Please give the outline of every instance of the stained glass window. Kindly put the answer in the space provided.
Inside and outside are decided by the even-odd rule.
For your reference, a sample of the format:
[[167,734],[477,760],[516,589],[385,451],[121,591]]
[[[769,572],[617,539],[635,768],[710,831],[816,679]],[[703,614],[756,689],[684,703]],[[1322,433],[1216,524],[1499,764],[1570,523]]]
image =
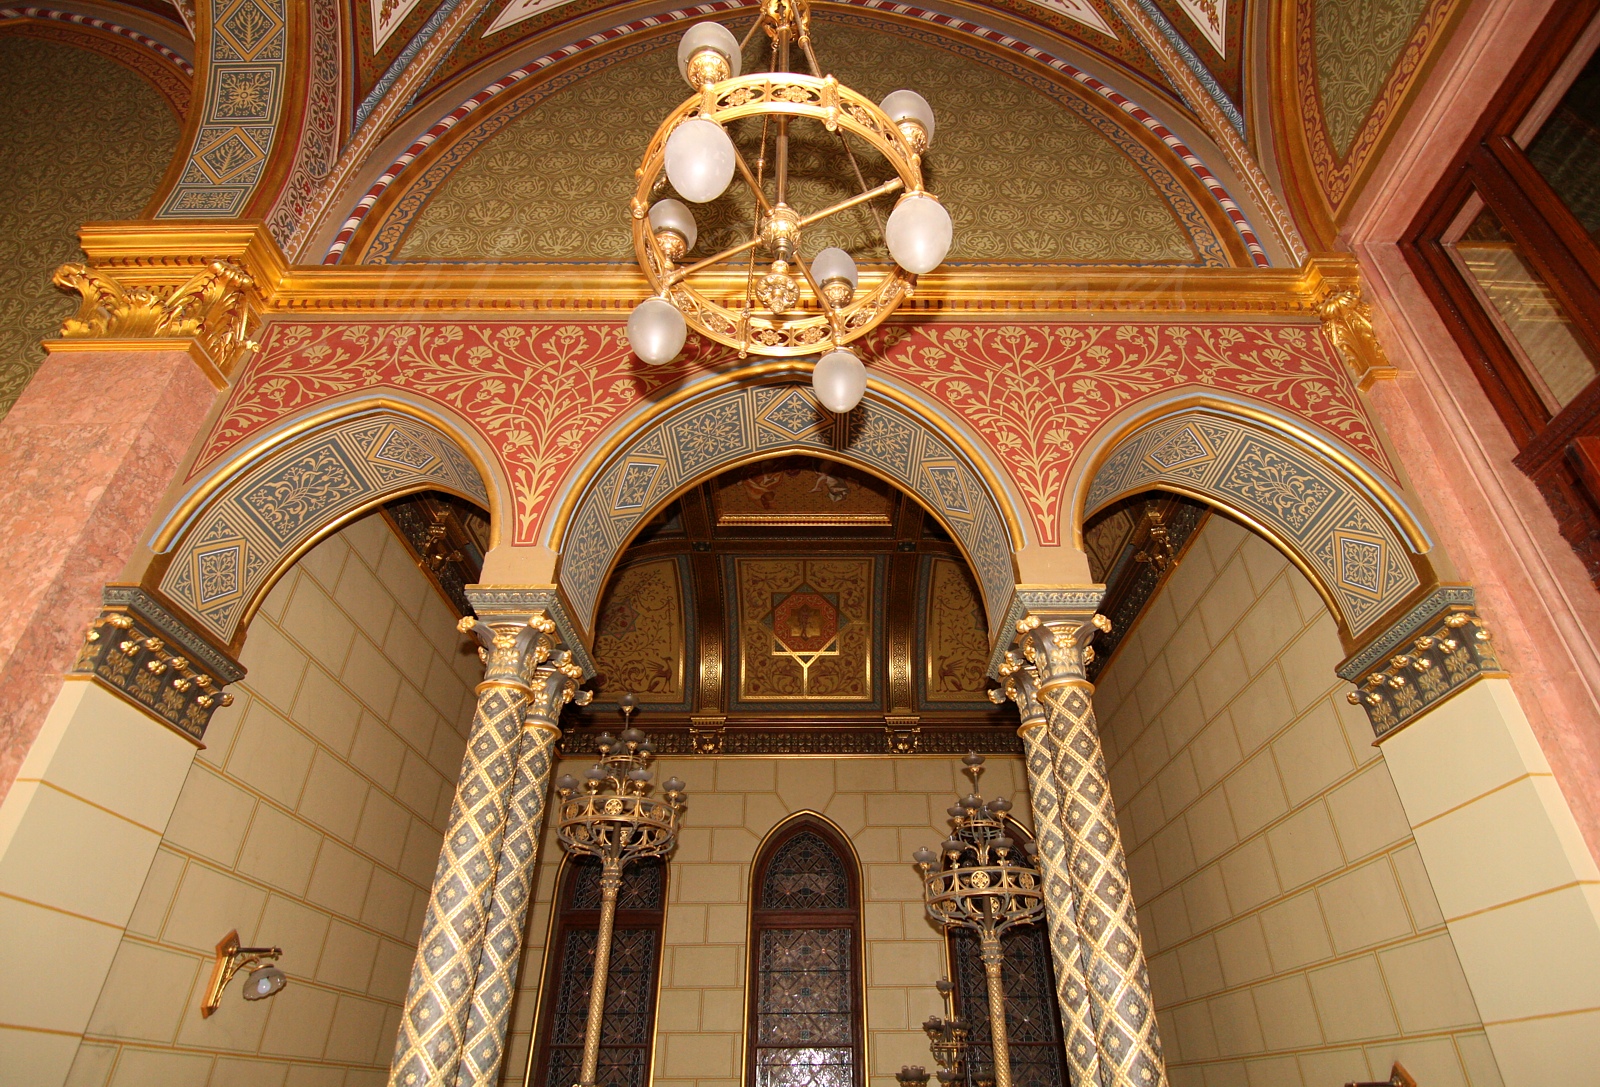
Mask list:
[[861,1029],[860,934],[857,880],[843,847],[820,825],[802,821],[773,840],[757,864],[759,894],[753,916],[753,971],[755,976],[748,1084],[752,1087],[859,1087],[863,1082],[860,1048]]
[[[1012,929],[1002,935],[1003,962],[1002,967],[1013,1087],[1061,1087],[1069,1082],[1054,995],[1054,982],[1045,926],[1041,923]],[[970,1023],[971,1046],[966,1076],[969,1084],[994,1077],[986,978],[976,935],[958,930],[950,936],[958,1012]]]
[[[597,1076],[598,1087],[645,1087],[649,1074],[666,868],[658,858],[630,865],[624,872],[607,978],[605,1011]],[[569,1087],[578,1082],[586,1027],[601,898],[599,861],[584,857],[566,864],[559,900],[563,904],[548,962],[544,1007],[530,1082],[541,1087]]]

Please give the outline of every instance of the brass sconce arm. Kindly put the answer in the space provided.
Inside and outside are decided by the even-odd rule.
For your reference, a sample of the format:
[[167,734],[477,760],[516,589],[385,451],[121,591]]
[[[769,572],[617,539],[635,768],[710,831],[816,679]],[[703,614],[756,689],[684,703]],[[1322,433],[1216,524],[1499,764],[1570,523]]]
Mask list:
[[[255,970],[267,963],[274,963],[283,953],[279,946],[246,947],[240,946],[237,930],[232,930],[216,947],[214,970],[201,1009],[201,1018],[207,1018],[217,1011],[228,984],[241,969]],[[281,972],[278,972],[271,987],[261,996],[270,996],[281,988]]]

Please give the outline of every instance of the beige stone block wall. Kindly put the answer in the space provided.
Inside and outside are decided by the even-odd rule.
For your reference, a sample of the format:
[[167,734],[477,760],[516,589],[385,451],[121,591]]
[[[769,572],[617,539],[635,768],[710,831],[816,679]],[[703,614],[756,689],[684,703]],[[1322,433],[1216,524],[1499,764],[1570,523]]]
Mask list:
[[1343,657],[1332,618],[1309,582],[1265,540],[1222,516],[1213,516],[1107,667],[1095,697],[1174,1087],[1314,1087],[1385,1078],[1397,1058],[1427,1087],[1494,1087],[1502,1082],[1475,1003],[1393,781],[1362,713],[1347,704],[1333,669]]
[[[934,983],[948,972],[944,938],[926,918],[910,853],[920,845],[935,845],[950,833],[945,809],[970,789],[957,757],[660,759],[658,780],[674,774],[688,782],[690,795],[679,846],[670,863],[654,1054],[653,1087],[736,1087],[744,1082],[748,918],[752,865],[767,833],[794,813],[812,810],[832,820],[852,843],[861,867],[869,1087],[894,1087],[893,1073],[906,1064],[932,1065],[920,1022],[941,1009]],[[526,1071],[561,851],[552,832],[545,835],[504,1083],[521,1085]],[[1018,798],[1017,813],[1025,818],[1025,776],[1020,758],[990,758],[983,776],[983,794]],[[580,775],[590,760],[565,760],[556,772]]]
[[[217,714],[166,823],[68,1081],[75,1087],[376,1085],[384,1083],[422,915],[456,778],[481,665],[454,629],[454,616],[379,515],[355,523],[310,551],[273,589],[252,625],[242,659],[250,674],[235,690],[235,705]],[[235,978],[217,1014],[202,1020],[199,1009],[217,941],[236,927],[244,944],[280,944],[289,986],[270,1000],[246,1003]]]

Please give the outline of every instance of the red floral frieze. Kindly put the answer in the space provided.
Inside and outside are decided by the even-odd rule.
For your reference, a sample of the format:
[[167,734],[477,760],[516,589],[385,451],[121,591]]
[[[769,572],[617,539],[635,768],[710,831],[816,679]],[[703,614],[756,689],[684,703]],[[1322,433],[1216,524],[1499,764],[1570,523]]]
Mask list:
[[1392,475],[1392,469],[1345,369],[1318,328],[1286,325],[1075,324],[927,325],[912,329],[892,328],[873,334],[873,368],[915,385],[958,413],[998,454],[1029,507],[1041,543],[1058,544],[1062,487],[1086,441],[1110,416],[1138,400],[1184,385],[1209,387],[1259,400],[1324,428]]
[[[874,370],[916,386],[947,406],[988,444],[1023,496],[1041,543],[1058,543],[1063,484],[1090,437],[1112,414],[1141,399],[1188,384],[1243,395],[1314,423],[1393,474],[1344,367],[1315,326],[1037,323],[1028,325],[968,324],[879,329],[864,351]],[[277,420],[361,390],[402,389],[444,405],[471,422],[498,454],[516,495],[510,535],[518,544],[535,541],[558,488],[599,435],[642,398],[653,395],[724,359],[725,352],[695,347],[669,366],[646,368],[631,356],[619,324],[427,323],[379,324],[273,324],[236,387],[198,462],[197,473]]]
[[210,436],[201,463],[208,464],[279,418],[304,411],[330,399],[365,390],[402,389],[447,406],[472,423],[498,453],[515,495],[511,537],[518,543],[533,542],[554,489],[594,437],[642,398],[677,382],[709,362],[706,351],[692,348],[671,365],[647,368],[635,359],[618,324],[407,323],[362,325],[278,324],[271,326],[247,372],[236,384],[228,407]]

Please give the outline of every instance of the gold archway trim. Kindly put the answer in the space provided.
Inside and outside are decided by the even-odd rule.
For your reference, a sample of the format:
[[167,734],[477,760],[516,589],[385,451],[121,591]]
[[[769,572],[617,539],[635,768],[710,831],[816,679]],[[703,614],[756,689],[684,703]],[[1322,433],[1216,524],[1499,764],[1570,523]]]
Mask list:
[[[775,360],[752,365],[728,374],[712,388],[705,382],[685,387],[657,402],[652,408],[625,422],[589,457],[581,472],[573,477],[555,517],[550,522],[548,547],[557,551],[561,547],[573,512],[602,469],[625,443],[647,428],[658,424],[686,402],[714,391],[765,384],[777,376],[809,376],[810,366],[799,360]],[[982,478],[1005,527],[1014,554],[1028,545],[1018,516],[996,468],[954,421],[932,413],[927,404],[873,374],[869,367],[868,391],[902,408],[947,441],[956,446]],[[806,448],[808,456],[817,451]]]

